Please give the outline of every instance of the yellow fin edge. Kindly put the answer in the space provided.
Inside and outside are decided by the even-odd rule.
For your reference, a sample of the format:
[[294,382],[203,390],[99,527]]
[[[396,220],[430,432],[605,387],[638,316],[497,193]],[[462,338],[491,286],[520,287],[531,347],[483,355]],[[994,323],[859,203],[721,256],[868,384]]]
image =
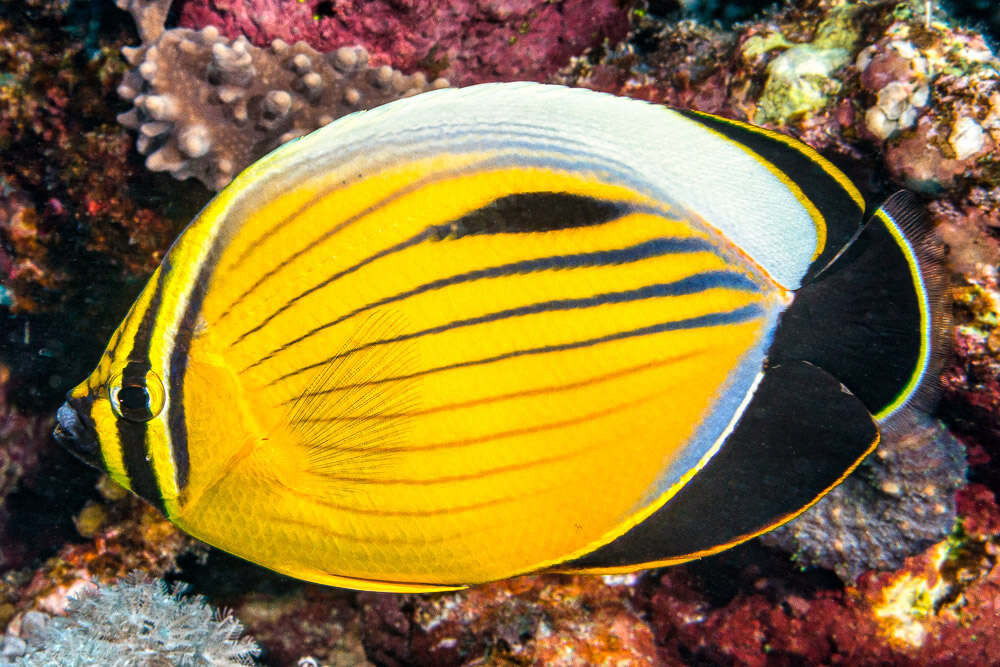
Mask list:
[[466,585],[452,585],[394,582],[364,579],[330,574],[316,571],[302,572],[289,570],[281,573],[300,579],[319,584],[349,589],[374,592],[397,593],[432,593],[462,590],[470,587]]
[[738,536],[734,539],[704,550],[667,559],[615,567],[574,569],[570,568],[561,569],[556,567],[547,571],[562,574],[584,574],[599,575],[628,573],[646,569],[676,565],[719,553],[754,538],[762,535],[794,519],[804,513],[842,482],[857,468],[864,459],[876,449],[882,437],[878,433],[870,446],[841,476],[805,505],[756,531]]
[[875,419],[880,422],[886,419],[908,403],[921,383],[930,364],[932,344],[931,315],[928,310],[929,296],[917,259],[917,254],[911,242],[884,210],[880,207],[874,215],[882,221],[903,252],[910,271],[911,279],[919,294],[920,308],[920,334],[921,346],[919,363],[917,369],[911,376],[907,384],[891,403],[876,414]]

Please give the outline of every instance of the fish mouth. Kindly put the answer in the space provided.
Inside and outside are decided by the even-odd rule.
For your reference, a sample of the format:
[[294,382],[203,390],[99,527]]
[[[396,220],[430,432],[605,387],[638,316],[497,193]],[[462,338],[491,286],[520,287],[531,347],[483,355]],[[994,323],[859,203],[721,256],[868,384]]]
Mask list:
[[56,425],[53,432],[54,438],[71,453],[89,465],[100,468],[100,450],[96,430],[89,416],[90,399],[83,399],[67,398],[66,402],[59,408],[56,414]]

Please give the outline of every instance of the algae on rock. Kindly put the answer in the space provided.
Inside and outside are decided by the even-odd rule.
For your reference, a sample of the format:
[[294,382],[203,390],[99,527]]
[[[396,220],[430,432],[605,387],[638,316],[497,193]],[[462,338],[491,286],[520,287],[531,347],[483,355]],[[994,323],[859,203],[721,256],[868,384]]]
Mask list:
[[[791,46],[769,63],[767,69],[768,77],[753,120],[756,124],[773,123],[783,126],[790,121],[823,109],[840,91],[842,83],[834,74],[849,62],[859,36],[854,21],[854,8],[843,6],[831,12],[828,18],[820,24],[812,41]],[[766,46],[780,48],[788,44],[783,40],[771,39]],[[760,49],[763,44],[748,41],[744,48]]]

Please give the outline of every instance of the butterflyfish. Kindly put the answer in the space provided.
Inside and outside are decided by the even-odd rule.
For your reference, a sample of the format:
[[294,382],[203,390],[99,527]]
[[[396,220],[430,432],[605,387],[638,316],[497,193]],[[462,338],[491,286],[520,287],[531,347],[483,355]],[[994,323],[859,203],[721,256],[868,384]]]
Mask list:
[[915,197],[897,193],[866,218],[866,200],[846,176],[814,150],[789,136],[728,119],[585,90],[529,83],[502,83],[433,91],[348,116],[275,150],[248,168],[210,202],[179,236],[111,339],[96,368],[58,411],[57,435],[73,452],[152,504],[180,528],[212,546],[302,580],[360,589],[409,592],[445,590],[537,571],[611,573],[677,563],[717,552],[791,520],[845,478],[878,444],[881,432],[923,399],[937,353],[939,272]]

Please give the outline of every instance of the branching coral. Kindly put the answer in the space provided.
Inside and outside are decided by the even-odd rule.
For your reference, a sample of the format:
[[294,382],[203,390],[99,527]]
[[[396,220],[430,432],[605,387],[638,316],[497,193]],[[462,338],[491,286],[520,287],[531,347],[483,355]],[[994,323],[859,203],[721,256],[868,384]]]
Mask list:
[[136,105],[118,118],[121,123],[139,132],[136,147],[146,156],[146,167],[154,171],[168,171],[178,179],[197,178],[210,188],[221,189],[242,169],[282,143],[305,134],[345,114],[371,107],[430,88],[448,86],[443,78],[430,83],[422,73],[406,75],[388,66],[369,67],[367,51],[359,47],[342,47],[323,55],[301,41],[291,45],[277,38],[266,49],[253,46],[244,37],[228,40],[212,25],[199,31],[183,29],[163,30],[164,1],[120,0],[119,5],[132,12],[146,43],[123,51],[133,69],[127,73],[118,89],[118,94]]
[[[26,618],[33,627],[27,639],[26,654],[13,664],[24,665],[58,664],[69,667],[100,664],[110,667],[145,665],[174,665],[184,667],[208,666],[219,667],[250,664],[250,659],[260,651],[252,640],[242,636],[242,625],[230,615],[217,613],[200,597],[182,598],[184,587],[175,587],[171,592],[163,582],[149,582],[136,574],[114,585],[87,590],[71,601],[66,616],[48,619],[36,611]],[[21,632],[28,634],[24,623]]]

